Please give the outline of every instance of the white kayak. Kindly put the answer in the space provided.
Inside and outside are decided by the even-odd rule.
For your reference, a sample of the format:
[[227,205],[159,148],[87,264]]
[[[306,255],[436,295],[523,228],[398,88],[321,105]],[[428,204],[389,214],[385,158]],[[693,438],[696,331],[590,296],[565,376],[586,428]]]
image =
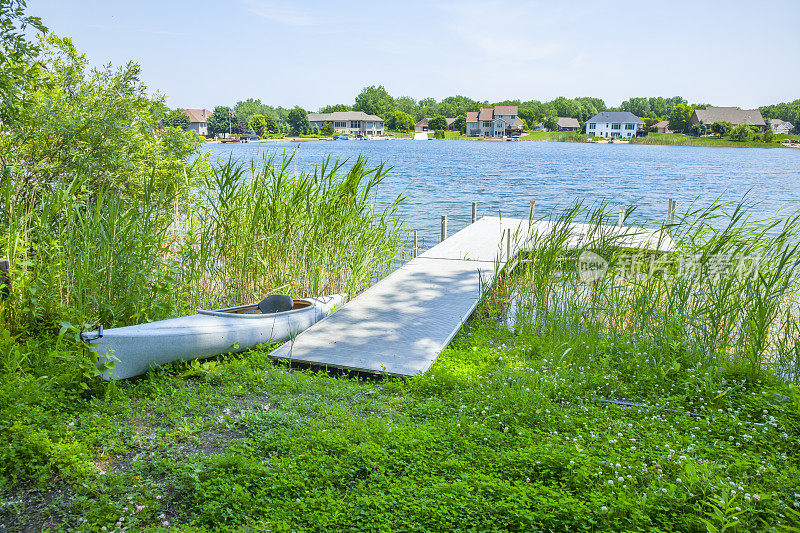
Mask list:
[[[289,340],[326,316],[346,299],[346,295],[334,295],[314,298],[295,299],[291,310],[271,313],[262,313],[256,304],[217,310],[198,310],[198,314],[137,325],[83,333],[82,337],[98,355],[98,368],[103,371],[103,378],[108,380],[128,378],[146,373],[152,365],[161,365],[175,361],[205,358],[226,353],[245,351],[263,343],[271,343]],[[114,363],[112,368],[104,368],[109,361]]]

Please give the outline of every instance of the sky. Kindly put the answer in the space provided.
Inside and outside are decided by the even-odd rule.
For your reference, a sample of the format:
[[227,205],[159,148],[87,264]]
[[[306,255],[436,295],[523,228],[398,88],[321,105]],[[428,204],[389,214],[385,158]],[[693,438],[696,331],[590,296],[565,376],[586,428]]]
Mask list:
[[492,102],[510,99],[547,101],[556,97],[594,96],[614,107],[631,96],[683,96],[693,103],[750,108],[800,98],[800,49],[795,40],[800,21],[800,2],[794,0],[744,2],[735,0],[607,1],[559,0],[541,1],[344,1],[220,0],[212,1],[28,0],[28,13],[40,16],[51,31],[70,38],[95,66],[138,61],[148,88],[166,95],[169,107],[209,108],[255,97],[266,104],[315,110],[327,104],[351,103],[364,85],[383,85],[392,95],[439,99],[458,94]]

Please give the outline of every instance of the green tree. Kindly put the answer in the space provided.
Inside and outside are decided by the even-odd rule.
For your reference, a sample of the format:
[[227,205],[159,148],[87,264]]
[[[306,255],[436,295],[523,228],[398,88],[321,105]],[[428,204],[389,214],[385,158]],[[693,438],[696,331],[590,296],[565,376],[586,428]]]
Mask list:
[[0,121],[7,124],[16,117],[21,108],[25,95],[30,93],[33,88],[30,84],[37,76],[37,72],[40,68],[40,64],[33,59],[40,50],[40,46],[28,40],[25,34],[28,29],[33,29],[40,33],[45,33],[47,29],[38,17],[30,16],[25,14],[26,0],[0,0]]
[[768,143],[772,142],[773,140],[774,135],[771,129],[768,126],[764,132],[762,136],[762,138],[763,142]]
[[668,118],[669,122],[669,129],[676,132],[685,132],[689,127],[689,123],[693,112],[692,108],[685,104],[679,103],[673,107]]
[[343,104],[336,104],[334,105],[329,105],[324,107],[320,109],[319,113],[347,112],[346,111],[351,111],[350,106]]
[[466,128],[466,115],[462,114],[457,116],[452,126],[455,131],[459,131],[463,134]]
[[732,129],[730,135],[730,139],[736,141],[745,142],[751,139],[752,133],[750,127],[745,123],[740,123]]
[[620,106],[621,110],[630,112],[639,117],[650,117],[654,116],[649,99],[645,97],[634,97],[622,102]]
[[266,120],[264,116],[260,114],[256,114],[251,117],[249,122],[250,126],[254,133],[260,137],[265,137],[268,133],[268,129]]
[[406,132],[414,129],[415,123],[413,117],[407,113],[399,110],[395,110],[386,122],[387,129],[397,131]]
[[237,102],[233,109],[234,120],[233,124],[240,124],[249,126],[251,117],[258,114],[265,116],[273,116],[277,118],[279,114],[277,110],[271,106],[264,104],[258,99],[247,98],[249,99]]
[[334,134],[335,130],[332,122],[325,122],[321,128],[320,131],[321,134],[326,136],[330,136]]
[[233,124],[234,122],[231,109],[226,106],[216,106],[213,111],[212,115],[207,119],[207,126],[209,135],[214,136],[231,132],[233,132]]
[[272,116],[265,116],[266,130],[271,134],[276,134],[280,132],[279,124],[276,118]]
[[383,118],[388,118],[395,109],[395,102],[391,95],[387,92],[383,86],[370,86],[362,89],[358,96],[356,97],[353,110],[379,116]]
[[553,115],[551,115],[545,118],[543,126],[550,131],[554,131],[558,130],[558,126],[557,117]]
[[395,99],[395,105],[396,109],[405,113],[411,116],[412,120],[416,120],[417,113],[422,113],[415,99],[408,96],[401,96]]
[[436,131],[443,131],[447,130],[447,119],[443,116],[439,115],[430,119],[428,122],[429,129]]
[[310,124],[307,112],[298,106],[289,111],[287,119],[292,134],[295,135],[308,134],[311,130]]
[[712,124],[711,129],[712,132],[721,135],[729,135],[733,128],[733,126],[730,122],[724,121],[720,121]]
[[92,192],[102,188],[118,197],[126,197],[134,201],[142,195],[145,182],[150,182],[166,195],[192,183],[208,164],[204,157],[195,158],[200,140],[194,131],[186,132],[171,128],[161,130],[152,109],[159,108],[163,98],[149,96],[140,78],[140,66],[132,62],[116,69],[109,66],[90,70],[87,58],[77,52],[71,41],[51,35],[40,44],[40,53],[36,59],[42,67],[34,73],[33,90],[26,95],[24,107],[15,120],[6,125],[10,135],[0,135],[0,161],[3,178],[18,181],[21,187],[34,197],[81,178],[87,191]]
[[182,109],[176,109],[169,112],[161,121],[162,125],[166,127],[173,127],[187,130],[191,123],[189,118]]

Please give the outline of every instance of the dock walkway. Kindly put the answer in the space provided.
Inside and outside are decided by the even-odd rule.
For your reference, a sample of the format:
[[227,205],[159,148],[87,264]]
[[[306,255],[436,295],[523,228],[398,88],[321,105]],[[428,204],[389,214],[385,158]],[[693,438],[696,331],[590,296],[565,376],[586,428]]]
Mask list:
[[[530,247],[536,236],[546,235],[553,227],[553,223],[543,221],[530,223],[527,219],[484,217],[418,256],[343,306],[331,315],[272,352],[273,358],[316,365],[398,376],[411,376],[428,370],[442,349],[446,347],[475,309],[484,289],[490,286],[496,274],[504,268],[509,257],[513,260],[520,252]],[[640,228],[601,226],[602,233],[615,236],[627,247],[666,251],[674,246],[669,236],[661,232]],[[588,235],[593,226],[572,223],[570,244],[577,247]]]

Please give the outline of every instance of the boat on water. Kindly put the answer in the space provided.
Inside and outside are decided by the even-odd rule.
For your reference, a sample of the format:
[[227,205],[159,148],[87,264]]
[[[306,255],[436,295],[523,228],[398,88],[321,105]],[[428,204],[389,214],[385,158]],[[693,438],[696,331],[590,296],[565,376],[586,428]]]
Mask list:
[[346,300],[346,295],[339,294],[312,298],[293,299],[287,296],[272,295],[259,303],[216,310],[197,309],[197,314],[138,325],[81,333],[82,337],[98,355],[97,365],[106,380],[125,379],[146,373],[152,365],[161,365],[176,361],[211,357],[225,353],[246,351],[260,344],[286,341],[294,337],[326,316]]

